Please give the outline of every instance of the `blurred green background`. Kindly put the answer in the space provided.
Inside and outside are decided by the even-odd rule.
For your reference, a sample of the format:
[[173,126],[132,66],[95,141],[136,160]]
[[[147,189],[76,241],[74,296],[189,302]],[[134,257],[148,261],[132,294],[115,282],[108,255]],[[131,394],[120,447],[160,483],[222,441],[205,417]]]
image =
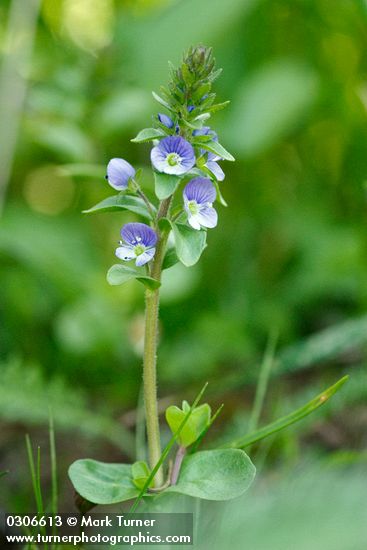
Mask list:
[[[163,406],[193,396],[207,379],[210,383],[208,398],[213,405],[225,402],[225,408],[212,433],[212,441],[245,433],[263,353],[271,332],[278,332],[277,352],[262,422],[291,410],[348,372],[352,378],[341,394],[307,421],[253,450],[263,478],[260,493],[277,481],[305,463],[328,463],[345,477],[344,493],[348,495],[348,476],[366,467],[367,233],[366,214],[367,134],[367,4],[365,0],[121,0],[2,0],[0,6],[0,189],[1,204],[0,235],[1,275],[0,296],[0,470],[11,470],[1,481],[1,505],[9,510],[27,512],[33,506],[24,448],[24,433],[30,431],[35,442],[47,443],[48,407],[51,403],[56,424],[62,501],[65,510],[72,506],[72,491],[65,472],[70,461],[85,456],[110,461],[133,458],[136,445],[133,435],[141,378],[143,292],[137,283],[111,289],[104,278],[112,262],[121,224],[134,219],[130,214],[83,216],[80,212],[112,193],[103,178],[106,163],[112,156],[122,157],[143,170],[143,179],[150,192],[149,146],[129,143],[157,110],[150,93],[168,80],[168,60],[177,65],[185,49],[200,42],[212,46],[223,75],[217,82],[218,99],[232,104],[211,121],[225,146],[236,156],[237,163],[222,163],[227,176],[221,187],[229,208],[219,207],[220,227],[209,234],[209,245],[199,265],[189,269],[177,265],[166,272],[162,293],[159,392]],[[337,549],[324,543],[296,547]],[[357,543],[340,549],[361,550]],[[46,449],[44,481],[48,484]]]

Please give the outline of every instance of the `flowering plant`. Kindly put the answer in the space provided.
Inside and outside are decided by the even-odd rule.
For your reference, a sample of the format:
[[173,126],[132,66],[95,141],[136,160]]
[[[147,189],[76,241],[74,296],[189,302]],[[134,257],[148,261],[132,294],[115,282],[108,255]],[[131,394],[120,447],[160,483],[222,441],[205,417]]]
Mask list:
[[[133,278],[144,285],[146,303],[143,376],[146,428],[149,462],[139,461],[133,464],[108,464],[89,459],[78,460],[69,468],[69,474],[83,505],[110,504],[135,499],[134,510],[143,496],[166,492],[178,493],[209,500],[227,500],[241,495],[252,484],[256,470],[244,448],[295,422],[320,406],[342,386],[345,378],[290,415],[225,445],[218,449],[199,451],[199,446],[222,408],[213,413],[209,404],[198,405],[206,386],[201,391],[191,406],[184,400],[181,407],[169,406],[165,415],[172,437],[162,452],[158,417],[156,367],[159,297],[162,271],[179,262],[188,267],[198,262],[206,246],[207,230],[217,227],[218,219],[215,203],[226,205],[218,185],[226,178],[219,161],[234,161],[233,157],[219,142],[217,134],[208,124],[211,115],[229,103],[216,103],[212,86],[222,70],[216,70],[211,48],[199,46],[189,49],[178,69],[171,67],[171,79],[167,88],[161,87],[161,95],[153,94],[156,100],[168,112],[156,114],[153,127],[143,129],[132,141],[136,143],[153,142],[150,156],[153,172],[156,200],[150,199],[140,187],[138,174],[126,159],[114,158],[108,163],[106,177],[108,184],[119,192],[86,211],[87,213],[129,210],[145,221],[128,223],[121,228],[121,240],[115,254],[120,261],[109,269],[107,279],[110,285],[120,285]],[[171,450],[176,444],[177,450],[172,466],[165,467]]]

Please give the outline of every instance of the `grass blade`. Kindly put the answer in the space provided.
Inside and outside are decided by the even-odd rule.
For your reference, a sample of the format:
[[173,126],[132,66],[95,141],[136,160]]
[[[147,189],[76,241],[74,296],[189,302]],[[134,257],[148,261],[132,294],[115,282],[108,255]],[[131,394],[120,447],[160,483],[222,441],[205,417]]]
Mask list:
[[337,392],[345,383],[348,380],[349,376],[344,376],[344,377],[302,407],[291,413],[260,429],[230,443],[221,446],[221,448],[244,448],[273,434],[297,422],[314,411],[327,402],[329,398]]
[[253,432],[257,429],[264,402],[269,380],[271,369],[274,363],[275,350],[277,339],[277,334],[273,331],[269,337],[263,360],[260,368],[260,372],[255,395],[254,403],[249,422],[249,433]]
[[192,405],[179,426],[177,430],[172,436],[170,440],[164,449],[159,460],[152,470],[142,489],[130,510],[130,513],[134,513],[137,508],[141,499],[142,499],[155,476],[157,472],[162,465],[164,461],[167,457],[172,447],[176,441],[180,433],[191,416],[192,412],[197,405],[201,399],[209,383],[206,383],[194,401]]
[[27,433],[26,438],[26,443],[28,458],[29,465],[31,476],[34,495],[38,514],[41,514],[43,510],[42,496],[40,494],[40,486],[37,473],[40,466],[37,463],[37,472],[36,470],[31,442],[29,435]]
[[[57,463],[56,448],[55,437],[54,422],[51,410],[49,412],[49,441],[50,451],[51,473],[51,512],[54,518],[57,514],[58,510],[58,491],[57,468]],[[57,527],[53,521],[52,530],[53,534],[55,535],[57,531]]]
[[8,474],[10,472],[7,470],[5,471],[0,472],[0,478]]

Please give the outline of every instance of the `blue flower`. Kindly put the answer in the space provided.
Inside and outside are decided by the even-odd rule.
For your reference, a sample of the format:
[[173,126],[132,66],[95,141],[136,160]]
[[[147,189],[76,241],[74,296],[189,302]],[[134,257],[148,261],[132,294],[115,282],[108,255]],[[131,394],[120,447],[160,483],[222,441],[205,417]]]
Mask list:
[[158,118],[161,123],[168,128],[173,128],[174,124],[173,120],[167,115],[166,114],[158,113]]
[[[223,160],[219,156],[211,152],[207,152],[207,158],[205,165],[215,177],[219,181],[224,181],[225,175],[222,169],[218,163],[219,160]],[[207,126],[202,127],[204,128],[192,131],[194,136],[207,135],[211,135],[213,141],[218,141],[218,137],[215,131],[211,130],[211,128]],[[201,149],[201,153],[202,155],[206,153],[206,150]]]
[[181,175],[189,171],[195,164],[195,154],[192,145],[180,136],[168,136],[160,141],[160,143],[151,150],[151,160],[154,167],[157,171],[168,174]]
[[107,168],[107,173],[106,178],[109,184],[115,189],[120,191],[126,189],[128,185],[129,179],[134,177],[136,173],[135,169],[126,161],[120,158],[114,158],[109,161]]
[[195,106],[193,105],[189,105],[187,106],[187,110],[190,114],[195,108]]
[[120,245],[116,250],[116,256],[120,259],[124,261],[136,260],[136,266],[141,266],[147,263],[154,257],[155,251],[155,247],[157,240],[157,236],[154,230],[146,224],[140,223],[127,223],[121,230],[121,236],[124,242],[120,241]]
[[216,210],[212,206],[212,204],[216,198],[216,190],[210,179],[202,177],[198,177],[191,180],[186,186],[183,192],[184,203],[184,207],[188,215],[188,223],[195,229],[200,230],[201,226],[209,228],[214,228],[217,224],[218,218]]

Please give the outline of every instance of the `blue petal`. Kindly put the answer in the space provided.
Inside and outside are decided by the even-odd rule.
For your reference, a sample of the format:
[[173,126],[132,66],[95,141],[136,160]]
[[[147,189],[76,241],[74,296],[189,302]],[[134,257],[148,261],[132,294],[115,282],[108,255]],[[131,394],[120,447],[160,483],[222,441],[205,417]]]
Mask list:
[[134,223],[129,223],[123,226],[121,230],[121,236],[125,242],[132,246],[140,245],[144,245],[146,247],[152,247],[156,244],[157,240],[157,236],[154,230],[146,224],[136,222]]
[[136,266],[140,267],[140,266],[144,265],[148,262],[154,257],[155,253],[155,248],[151,248],[145,251],[136,258]]
[[172,128],[174,126],[174,122],[173,121],[169,116],[165,114],[159,113],[158,116],[159,121],[168,128]]
[[[195,153],[192,145],[180,136],[169,136],[160,141],[160,143],[151,150],[151,160],[154,168],[160,172],[179,175],[186,173],[195,165]],[[172,153],[176,153],[180,158],[180,163],[174,166],[169,165],[167,161],[167,156]]]
[[109,161],[107,168],[107,175],[106,177],[109,184],[114,188],[118,190],[123,190],[127,188],[129,179],[134,177],[136,172],[134,168],[126,161],[120,158],[114,158]]
[[225,175],[222,169],[218,163],[214,161],[210,161],[208,160],[205,165],[214,175],[218,181],[223,181],[225,177]]
[[213,203],[216,198],[216,191],[214,186],[210,179],[202,177],[198,177],[191,180],[186,186],[183,193],[185,199],[188,201],[194,200],[197,204],[202,205],[209,203]]

